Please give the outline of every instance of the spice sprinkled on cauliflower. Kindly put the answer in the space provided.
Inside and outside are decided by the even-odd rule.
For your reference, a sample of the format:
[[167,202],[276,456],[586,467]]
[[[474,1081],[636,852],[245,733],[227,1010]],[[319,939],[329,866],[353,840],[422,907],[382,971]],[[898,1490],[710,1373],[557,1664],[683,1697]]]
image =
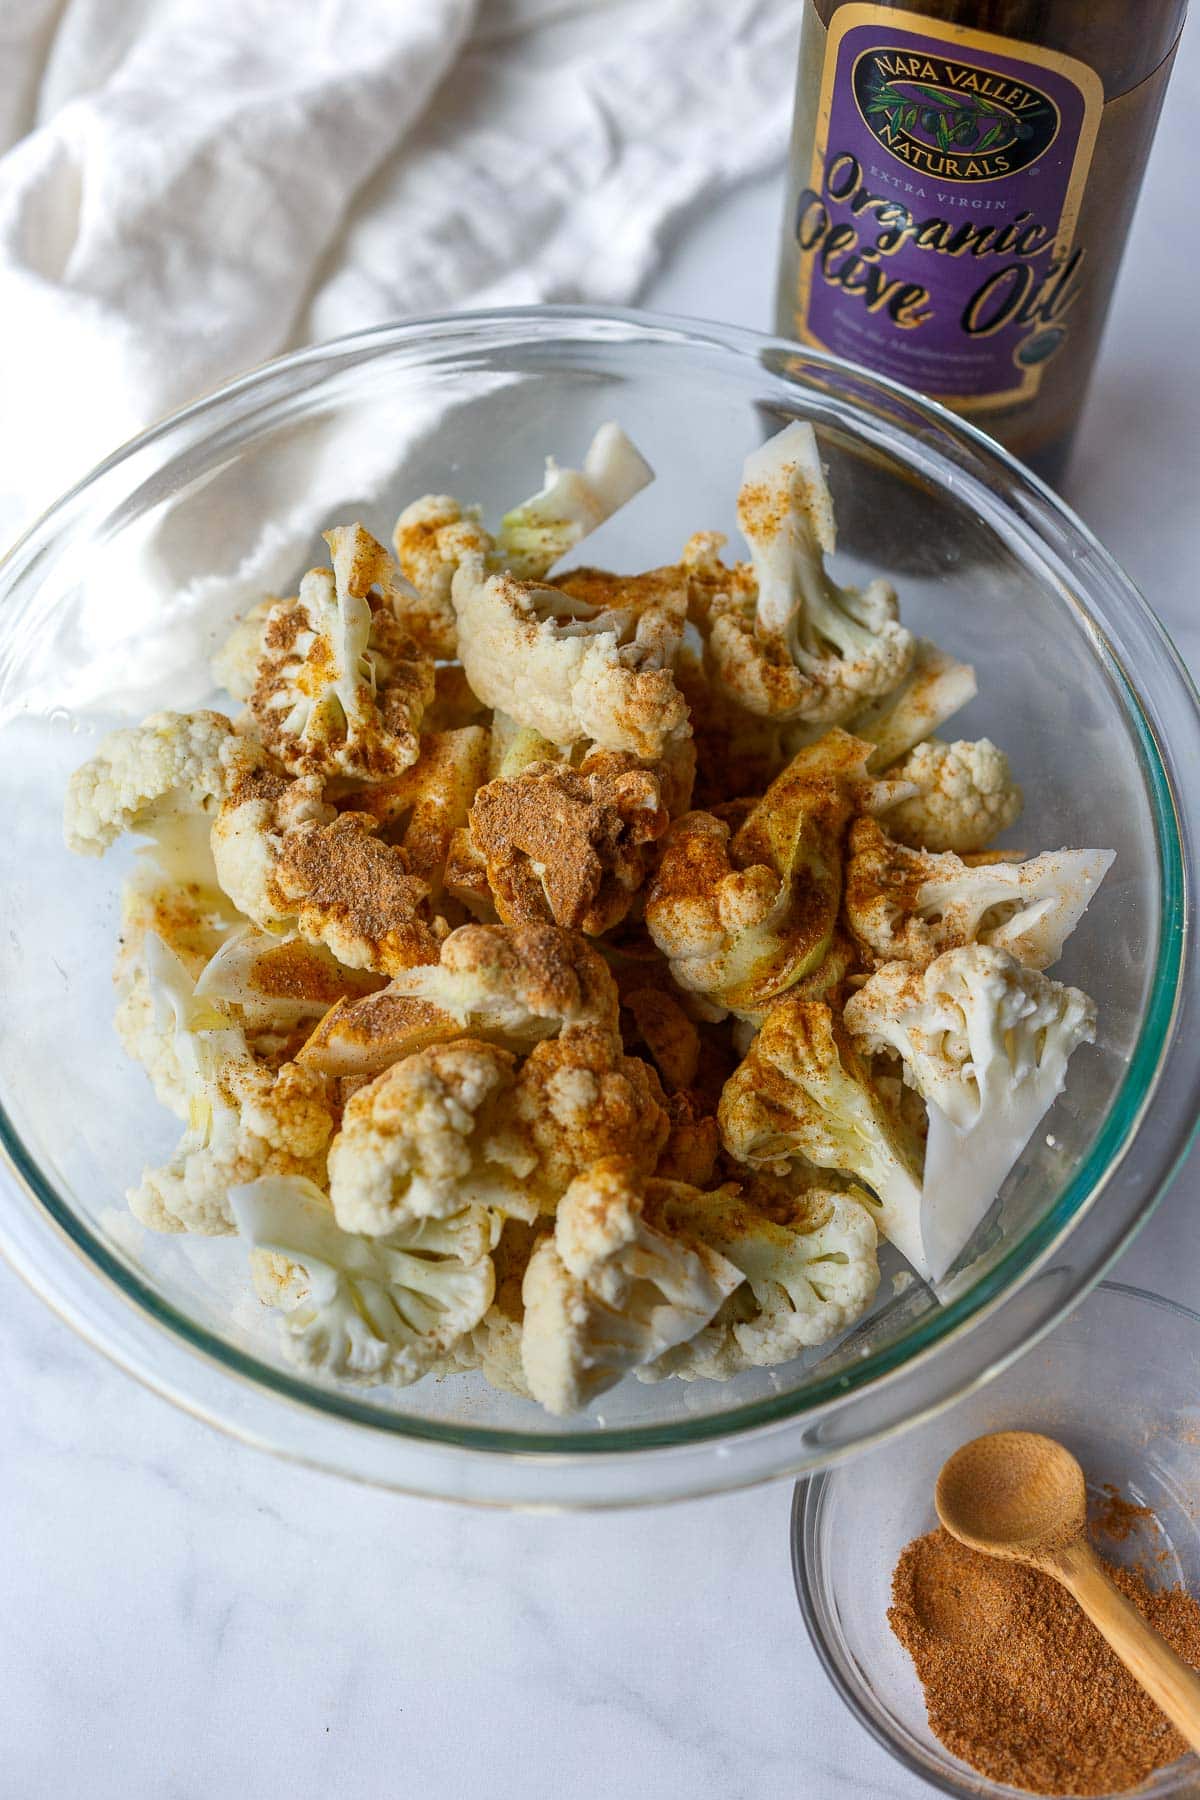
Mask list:
[[533,1152],[513,1155],[511,1140],[501,1134],[502,1108],[511,1095],[515,1079],[515,1059],[509,1052],[476,1040],[462,1038],[405,1057],[352,1096],[329,1154],[330,1191],[338,1222],[346,1229],[380,1237],[417,1219],[446,1217],[467,1202],[522,1212],[521,1179],[533,1167]]
[[724,1087],[718,1114],[723,1142],[732,1156],[751,1167],[785,1175],[791,1166],[839,1170],[862,1183],[874,1198],[878,1227],[922,1275],[927,1273],[921,1229],[921,1175],[918,1145],[912,1141],[899,1115],[890,1113],[829,1006],[786,997],[771,1010],[742,1064]]
[[833,511],[812,426],[797,421],[747,457],[738,502],[739,524],[750,548],[755,587],[752,605],[742,583],[733,581],[706,606],[707,656],[714,678],[728,694],[749,711],[780,720],[800,718],[811,723],[842,723],[866,702],[897,687],[908,672],[914,656],[914,639],[899,623],[895,594],[886,582],[874,580],[863,590],[838,587],[827,572],[824,559],[835,545]]
[[1114,859],[1111,852],[1092,850],[1048,852],[1024,862],[969,864],[952,852],[931,853],[896,844],[873,819],[859,819],[851,830],[845,901],[847,921],[862,948],[879,963],[898,959],[924,964],[948,948],[977,941],[1007,950],[1035,969],[1045,968],[1057,960],[1067,936],[1074,929]]
[[375,821],[365,814],[343,812],[327,825],[308,823],[295,827],[284,837],[274,872],[274,887],[295,910],[298,931],[307,941],[324,943],[346,966],[392,975],[415,964],[434,960],[447,929],[445,922],[429,911],[429,884],[410,872],[405,853],[376,836]]
[[471,841],[486,859],[488,879],[501,920],[515,925],[545,921],[597,936],[624,919],[649,868],[650,847],[665,833],[669,821],[657,774],[626,753],[592,751],[577,769],[555,762],[533,762],[515,777],[491,782],[477,792],[470,810]]
[[631,752],[650,761],[660,756],[670,739],[687,733],[687,708],[669,666],[683,626],[686,599],[681,590],[672,601],[675,611],[664,619],[661,605],[636,616],[630,611],[603,612],[557,588],[524,584],[508,573],[490,575],[482,558],[468,557],[454,575],[452,596],[459,627],[460,654],[470,683],[481,698],[561,747],[587,738],[606,749]]
[[617,989],[601,954],[578,935],[547,924],[515,927],[468,924],[451,933],[442,943],[438,963],[411,969],[395,977],[390,991],[428,1001],[454,1017],[462,1030],[512,1049],[524,1049],[570,1026],[592,1024],[614,1033],[618,1014]]
[[393,609],[393,596],[401,580],[385,550],[359,525],[327,532],[335,569],[313,569],[303,578],[296,601],[281,602],[268,616],[250,709],[264,743],[292,773],[379,780],[399,773],[418,758],[420,721],[435,692],[434,664],[402,626]]
[[645,921],[657,945],[669,958],[678,984],[743,1017],[759,1017],[775,998],[822,967],[833,943],[842,888],[842,841],[854,807],[869,802],[875,791],[866,774],[867,744],[834,730],[797,755],[737,827],[702,811],[689,814],[671,826],[660,865],[646,896]]
[[275,878],[285,836],[301,824],[326,825],[336,819],[335,809],[324,801],[324,782],[318,775],[289,778],[278,761],[253,739],[231,738],[222,754],[224,785],[222,802],[212,827],[211,846],[218,882],[235,906],[265,932],[283,933],[292,927],[295,908],[278,888]]

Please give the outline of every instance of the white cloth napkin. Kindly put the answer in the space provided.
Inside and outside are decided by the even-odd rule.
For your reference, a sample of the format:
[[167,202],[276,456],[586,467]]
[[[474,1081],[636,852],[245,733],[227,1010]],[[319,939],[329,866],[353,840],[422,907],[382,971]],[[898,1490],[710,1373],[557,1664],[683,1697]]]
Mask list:
[[406,314],[490,303],[633,298],[671,221],[707,193],[749,174],[782,151],[789,109],[800,0],[365,0],[4,0],[0,31],[0,542],[123,438],[239,371],[292,346]]

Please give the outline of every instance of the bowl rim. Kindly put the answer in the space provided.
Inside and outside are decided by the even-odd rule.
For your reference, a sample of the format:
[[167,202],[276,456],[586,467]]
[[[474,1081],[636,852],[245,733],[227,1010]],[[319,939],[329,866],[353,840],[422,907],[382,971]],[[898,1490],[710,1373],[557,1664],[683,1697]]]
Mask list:
[[[1179,798],[1164,763],[1154,725],[1107,633],[1074,592],[1065,596],[1088,627],[1096,653],[1117,692],[1140,751],[1160,860],[1160,925],[1154,976],[1129,1066],[1087,1154],[1046,1213],[977,1281],[850,1371],[843,1369],[791,1392],[668,1424],[543,1433],[484,1428],[379,1409],[342,1392],[315,1386],[233,1347],[167,1303],[104,1244],[58,1195],[20,1139],[0,1103],[0,1149],[22,1185],[79,1257],[144,1315],[222,1372],[299,1405],[390,1436],[493,1457],[497,1452],[549,1462],[575,1457],[597,1459],[698,1446],[801,1422],[853,1393],[874,1392],[894,1377],[913,1370],[986,1319],[1037,1269],[1091,1208],[1127,1155],[1159,1084],[1180,1006],[1188,942],[1183,925],[1191,880],[1179,820]],[[1002,487],[1013,527],[1047,552],[1045,532],[1051,524],[1072,543],[1093,592],[1100,581],[1130,609],[1197,719],[1200,701],[1168,636],[1134,585],[1090,531],[1048,487],[967,422],[900,385],[840,359],[746,329],[627,309],[564,306],[493,309],[382,324],[266,362],[155,424],[114,451],[45,512],[0,560],[0,602],[10,594],[78,499],[128,461],[262,390],[273,378],[315,365],[330,368],[409,347],[449,346],[493,329],[525,342],[547,334],[569,339],[675,343],[750,359],[778,379],[782,404],[788,388],[826,399],[825,391],[796,372],[797,363],[859,389],[843,406],[863,422],[863,391],[897,402],[955,451],[961,472]],[[1087,1278],[1088,1286],[1140,1225],[1165,1189],[1197,1126],[1194,1117],[1185,1133],[1173,1127],[1173,1141],[1142,1195],[1138,1215],[1111,1241]],[[28,1273],[28,1259],[0,1242],[20,1272]],[[46,1298],[49,1284],[43,1276],[33,1283]]]
[[[818,1565],[816,1528],[828,1486],[840,1471],[837,1467],[817,1470],[796,1481],[789,1513],[789,1552],[794,1588],[809,1642],[827,1679],[857,1723],[908,1772],[953,1800],[984,1800],[993,1794],[999,1800],[1037,1800],[1026,1790],[994,1782],[960,1762],[962,1778],[917,1759],[874,1711],[863,1703],[866,1682],[855,1684],[834,1652],[823,1624],[825,1614],[809,1569]],[[1184,1304],[1129,1283],[1102,1279],[1085,1298],[1111,1294],[1171,1313],[1200,1328],[1200,1313]],[[1170,1774],[1172,1770],[1200,1767],[1196,1753],[1189,1754],[1162,1768],[1135,1790],[1128,1790],[1131,1799],[1164,1800],[1183,1791],[1156,1781],[1156,1777]],[[1096,1800],[1121,1800],[1120,1796],[1098,1796]]]

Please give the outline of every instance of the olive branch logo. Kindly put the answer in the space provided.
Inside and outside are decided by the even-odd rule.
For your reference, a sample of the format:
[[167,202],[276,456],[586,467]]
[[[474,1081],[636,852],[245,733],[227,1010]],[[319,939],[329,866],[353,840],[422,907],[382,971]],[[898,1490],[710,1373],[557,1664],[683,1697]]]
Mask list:
[[961,93],[926,82],[906,79],[901,86],[875,69],[863,111],[875,122],[885,121],[892,132],[920,133],[943,151],[970,150],[978,154],[991,150],[1000,150],[1035,133],[1032,121],[1047,109],[1040,107],[1020,120],[1004,108],[978,94]]

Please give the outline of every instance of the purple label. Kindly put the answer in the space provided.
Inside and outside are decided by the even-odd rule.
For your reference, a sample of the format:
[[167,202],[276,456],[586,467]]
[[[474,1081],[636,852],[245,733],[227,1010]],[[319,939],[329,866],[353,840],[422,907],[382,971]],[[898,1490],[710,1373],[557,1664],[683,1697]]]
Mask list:
[[827,50],[810,186],[799,197],[793,228],[801,251],[797,325],[800,337],[964,407],[1002,404],[1035,393],[1043,367],[1067,339],[1070,312],[1086,277],[1086,249],[1072,240],[1102,101],[1100,81],[1088,66],[1059,54],[889,9],[855,5],[835,13]]

